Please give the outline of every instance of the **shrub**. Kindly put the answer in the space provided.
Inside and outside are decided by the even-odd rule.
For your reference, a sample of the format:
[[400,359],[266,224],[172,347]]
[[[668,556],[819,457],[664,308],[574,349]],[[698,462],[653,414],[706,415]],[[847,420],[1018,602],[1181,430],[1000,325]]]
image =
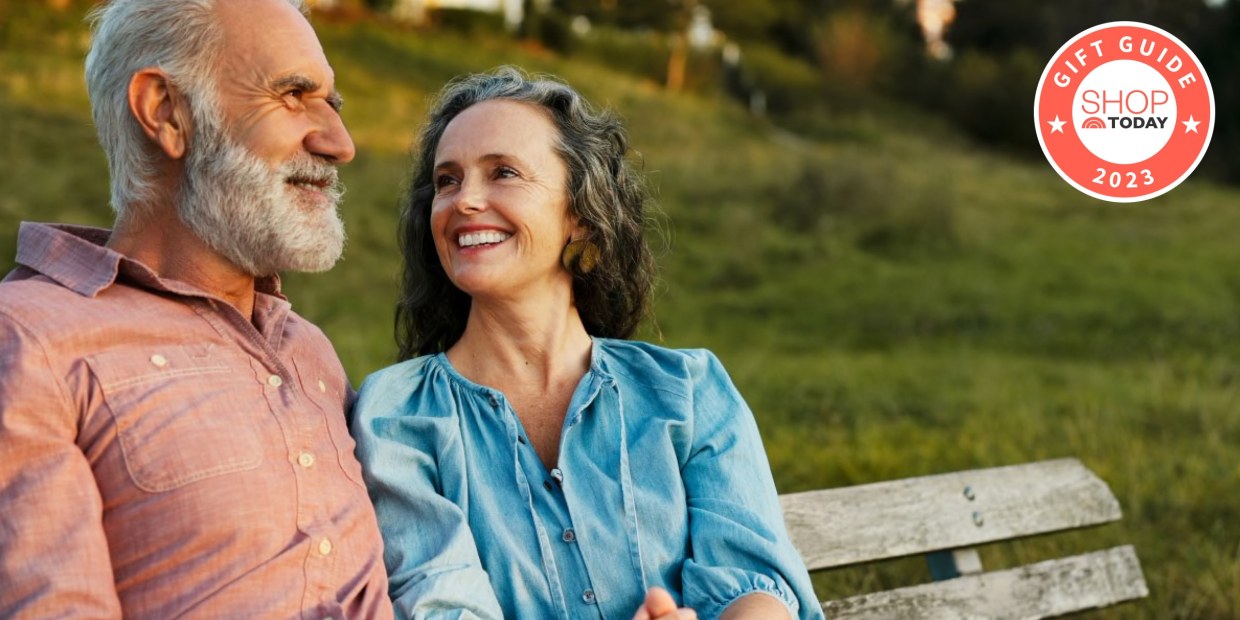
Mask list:
[[768,110],[773,114],[786,114],[808,102],[812,102],[821,96],[824,84],[820,72],[807,62],[788,56],[769,46],[761,44],[742,45],[742,79],[745,84],[764,93]]

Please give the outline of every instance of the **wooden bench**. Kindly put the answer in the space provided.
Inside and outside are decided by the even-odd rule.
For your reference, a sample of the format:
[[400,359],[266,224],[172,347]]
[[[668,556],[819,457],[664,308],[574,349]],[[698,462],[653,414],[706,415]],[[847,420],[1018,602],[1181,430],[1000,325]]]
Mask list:
[[828,618],[868,619],[981,618],[1047,618],[1145,597],[1148,592],[1134,548],[1129,545],[997,571],[984,572],[975,545],[1113,522],[1122,518],[1119,504],[1107,485],[1077,460],[1069,458],[1016,466],[977,470],[786,495],[780,498],[791,537],[810,571],[848,566],[918,554],[928,554],[933,582],[822,603]]

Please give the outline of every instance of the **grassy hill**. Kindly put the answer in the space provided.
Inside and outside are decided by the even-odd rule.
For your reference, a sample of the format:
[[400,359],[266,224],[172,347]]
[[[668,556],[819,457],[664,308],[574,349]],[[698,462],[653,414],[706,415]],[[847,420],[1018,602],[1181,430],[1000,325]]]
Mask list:
[[[342,173],[349,187],[344,212],[351,239],[343,262],[328,274],[286,278],[294,307],[329,332],[354,382],[393,360],[392,313],[397,269],[394,226],[412,139],[430,94],[452,75],[510,63],[563,76],[593,99],[623,113],[663,212],[657,325],[644,333],[671,346],[710,347],[720,355],[758,416],[782,492],[1066,456],[1077,456],[1112,485],[1126,514],[1122,523],[1091,532],[1021,543],[1014,549],[983,549],[983,561],[994,566],[1134,542],[1152,591],[1150,600],[1091,615],[1100,618],[1240,618],[1240,415],[1237,408],[1240,356],[1240,191],[1193,180],[1155,200],[1133,205],[1107,204],[1081,195],[1061,181],[1047,164],[1012,160],[977,148],[931,118],[893,112],[822,113],[813,136],[793,135],[722,100],[672,95],[606,67],[563,59],[504,40],[405,31],[378,23],[332,23],[317,24],[347,101],[344,114],[360,155]],[[79,16],[10,7],[0,23],[0,270],[11,268],[18,220],[108,224],[106,165],[94,139],[80,71],[87,38]],[[816,577],[820,596],[837,596],[926,578],[920,560],[907,560],[883,568]]]

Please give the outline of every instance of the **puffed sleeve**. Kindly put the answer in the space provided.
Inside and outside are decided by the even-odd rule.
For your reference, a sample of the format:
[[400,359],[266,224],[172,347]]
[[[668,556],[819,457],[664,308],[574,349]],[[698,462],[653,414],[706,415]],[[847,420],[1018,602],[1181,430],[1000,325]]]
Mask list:
[[56,376],[38,339],[0,310],[0,506],[4,506],[0,534],[0,618],[52,617],[121,618],[121,608],[115,586],[102,517],[102,500],[88,460],[76,444],[79,414],[62,381]]
[[459,430],[449,417],[416,415],[421,404],[410,398],[410,386],[418,383],[404,365],[366,379],[356,401],[354,429],[357,451],[372,502],[374,503],[385,547],[384,556],[397,618],[426,619],[500,619],[503,614],[480,559],[465,513],[455,503],[441,495],[445,477],[465,474],[439,469],[439,458],[459,442]]
[[785,604],[793,618],[822,618],[805,566],[789,540],[770,469],[754,417],[717,358],[708,351],[694,351],[689,364],[693,390],[693,444],[682,473],[687,496],[691,554],[682,567],[684,604],[695,609],[702,618],[717,618],[735,600],[758,591],[774,596]]

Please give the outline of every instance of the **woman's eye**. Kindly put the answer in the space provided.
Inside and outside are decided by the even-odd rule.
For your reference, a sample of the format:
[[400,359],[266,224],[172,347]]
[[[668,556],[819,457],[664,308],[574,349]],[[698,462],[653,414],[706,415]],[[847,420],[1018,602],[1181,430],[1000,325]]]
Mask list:
[[506,166],[502,166],[496,170],[495,174],[497,178],[513,178],[519,176],[518,172],[514,169]]
[[434,177],[434,186],[436,190],[441,190],[456,183],[456,179],[450,175],[445,174]]

